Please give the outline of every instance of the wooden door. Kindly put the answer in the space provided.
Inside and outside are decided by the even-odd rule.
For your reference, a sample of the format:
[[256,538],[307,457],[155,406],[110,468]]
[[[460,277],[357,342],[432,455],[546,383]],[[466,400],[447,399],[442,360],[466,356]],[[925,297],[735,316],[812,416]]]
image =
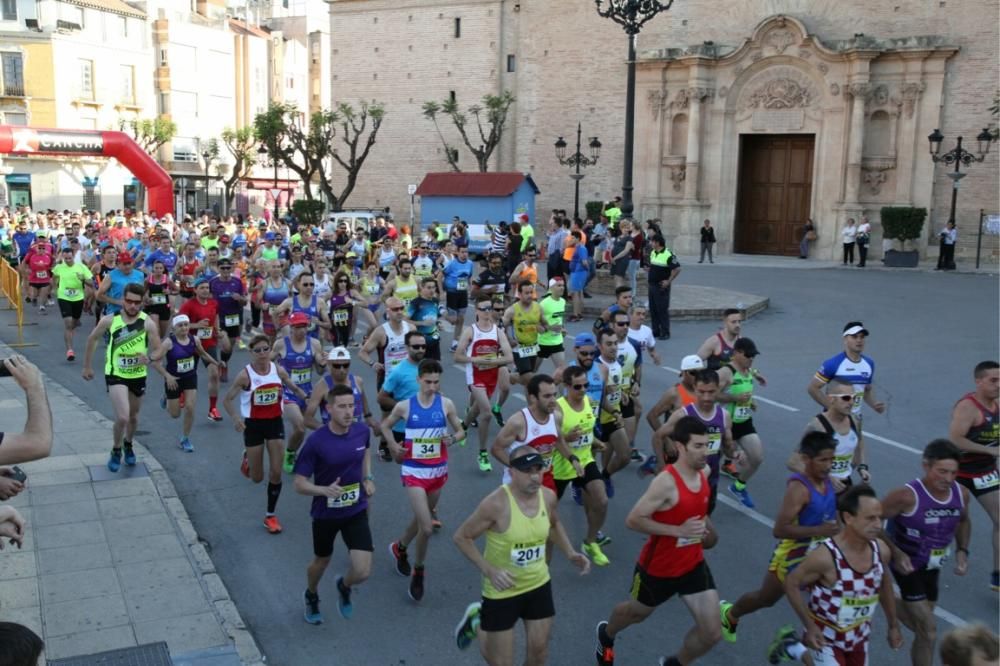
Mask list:
[[797,256],[803,227],[810,214],[814,145],[814,135],[742,135],[741,140],[740,173],[735,225],[735,251],[743,253]]

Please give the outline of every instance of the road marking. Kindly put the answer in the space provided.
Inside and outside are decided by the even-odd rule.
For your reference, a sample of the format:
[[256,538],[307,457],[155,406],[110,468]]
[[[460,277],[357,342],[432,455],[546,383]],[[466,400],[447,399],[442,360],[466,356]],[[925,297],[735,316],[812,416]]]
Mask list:
[[863,435],[867,438],[873,439],[885,443],[889,445],[918,455],[923,455],[922,451],[917,449],[895,441],[863,430]]
[[[799,412],[799,409],[785,404],[762,397],[758,395],[754,395],[754,399],[772,405],[790,412]],[[679,374],[681,370],[667,366],[660,366],[664,369]]]
[[[725,495],[720,492],[717,496],[717,501],[758,522],[773,530],[774,525],[774,521],[757,511],[744,506],[739,502]],[[956,627],[965,626],[967,623],[964,619],[936,605],[934,610],[934,614],[946,622]],[[888,571],[883,575],[890,575]]]

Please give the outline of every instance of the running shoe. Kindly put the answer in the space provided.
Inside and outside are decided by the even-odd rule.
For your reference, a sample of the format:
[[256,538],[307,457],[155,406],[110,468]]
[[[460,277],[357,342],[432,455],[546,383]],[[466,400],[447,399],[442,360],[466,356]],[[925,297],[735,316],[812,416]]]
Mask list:
[[216,407],[211,407],[208,413],[208,418],[215,422],[219,422],[223,420],[221,415]]
[[991,574],[991,590],[995,592],[1000,591],[1000,571],[993,571]]
[[466,650],[477,637],[477,632],[480,621],[481,602],[475,602],[467,606],[467,607],[459,624],[457,625],[454,633],[457,647],[461,650]]
[[583,498],[582,489],[574,484],[572,487],[572,497],[574,502],[578,505],[583,506]]
[[166,394],[162,395],[159,402],[160,408],[165,410],[166,409],[167,401]]
[[608,622],[602,621],[597,624],[595,631],[597,640],[596,653],[596,657],[598,666],[614,666],[614,656],[613,641],[608,638],[606,634],[606,629]]
[[791,661],[792,657],[787,652],[788,647],[798,642],[795,630],[792,625],[785,625],[778,630],[768,648],[767,655],[770,664],[776,664],[786,661]]
[[633,447],[630,452],[630,457],[631,461],[640,462],[645,461],[642,455],[637,449]]
[[124,448],[124,462],[126,466],[136,466],[137,460],[134,450],[131,446],[127,445]]
[[457,350],[458,344],[457,340],[453,340],[450,345],[449,350],[449,351],[453,352]]
[[440,530],[443,525],[436,512],[437,511],[432,511],[432,526],[434,530]]
[[110,455],[107,465],[108,469],[113,473],[117,473],[120,469],[122,460],[122,453],[120,449],[113,449]]
[[246,478],[250,479],[249,464],[248,458],[246,453],[244,451],[240,466],[240,471]]
[[389,544],[389,549],[395,563],[395,570],[397,574],[403,577],[409,577],[412,572],[411,566],[408,560],[407,551],[401,547],[398,541]]
[[286,449],[284,456],[283,465],[283,471],[288,474],[291,474],[293,472],[296,459],[296,452],[291,450]]
[[343,576],[339,576],[336,581],[336,588],[338,593],[337,604],[339,612],[344,619],[350,619],[353,612],[353,608],[351,600],[351,588],[344,585]]
[[270,534],[277,534],[281,533],[283,528],[278,520],[276,515],[265,516],[263,523]]
[[194,451],[194,448],[188,437],[183,437],[180,441],[179,445],[182,450],[189,453]]
[[54,300],[52,298],[48,298],[47,302],[46,303],[47,306],[54,306],[55,304]]
[[494,404],[491,409],[493,415],[499,426],[499,427],[503,427],[504,423],[504,420],[501,412],[501,408],[498,404]]
[[595,542],[601,546],[606,546],[612,543],[612,539],[601,531],[599,530],[596,536]]
[[737,642],[737,630],[736,625],[731,624],[727,615],[729,610],[733,607],[732,603],[722,600],[720,603],[720,610],[722,631],[724,640],[731,643]]
[[39,313],[43,315],[45,315],[47,314],[46,307],[45,305],[41,305],[40,307],[39,305]]
[[66,353],[66,360],[69,362],[73,362],[75,359],[75,353],[72,349],[68,349]]
[[305,603],[304,620],[310,624],[317,625],[323,623],[323,616],[319,608],[319,599],[318,595],[306,590],[304,595]]
[[737,485],[738,481],[735,481],[728,486],[729,492],[741,502],[746,507],[751,509],[755,508],[755,504],[747,490],[745,484],[740,484],[744,486],[740,489]]
[[594,565],[599,566],[608,566],[610,561],[601,549],[599,544],[596,541],[590,544],[584,543],[583,546],[583,552],[590,558]]
[[492,472],[492,466],[490,461],[488,452],[484,451],[479,452],[478,460],[479,470],[484,473]]
[[608,499],[614,498],[615,490],[614,485],[610,477],[611,476],[605,476],[603,479],[606,491],[606,495]]
[[185,392],[182,391],[179,396],[179,407],[183,409],[186,403],[185,396]]
[[641,479],[656,474],[657,458],[655,455],[650,455],[645,460],[637,469],[637,474]]
[[425,570],[423,566],[413,567],[412,574],[410,578],[410,582],[408,592],[409,597],[415,602],[420,602],[424,595],[424,576]]
[[725,460],[720,467],[720,471],[725,475],[735,480],[738,479],[738,473],[732,460]]

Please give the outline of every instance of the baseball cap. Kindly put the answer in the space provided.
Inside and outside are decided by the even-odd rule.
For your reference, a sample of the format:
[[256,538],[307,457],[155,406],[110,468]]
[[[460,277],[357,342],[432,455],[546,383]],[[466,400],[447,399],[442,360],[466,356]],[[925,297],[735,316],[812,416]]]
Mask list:
[[226,243],[230,242],[230,237],[227,235],[221,235],[219,239],[220,242],[226,242]]
[[844,327],[843,332],[843,336],[848,336],[860,334],[868,336],[870,332],[866,329],[861,321],[850,321]]
[[36,237],[39,238],[44,238],[48,236],[48,231],[44,229],[39,229],[36,233]]
[[310,322],[310,316],[304,312],[299,311],[292,314],[289,318],[289,324],[292,326],[301,326],[303,325],[308,326]]
[[351,359],[348,349],[342,346],[331,348],[327,355],[327,360],[334,361],[350,361]]
[[132,256],[127,252],[123,252],[117,255],[117,262],[121,264],[132,264],[133,260]]
[[680,368],[681,372],[695,370],[700,370],[706,368],[704,361],[697,355],[692,354],[684,357],[681,362]]
[[523,471],[528,471],[534,468],[544,468],[544,458],[540,453],[534,452],[510,458],[510,467]]
[[576,335],[574,339],[574,346],[578,348],[585,346],[597,346],[597,341],[593,334],[588,332],[584,332]]
[[548,285],[550,287],[552,287],[558,284],[564,284],[564,280],[562,278],[558,277],[554,277],[549,280]]
[[273,240],[276,238],[276,234],[273,232],[271,232],[270,231],[265,233],[265,240]]
[[754,357],[760,353],[753,340],[744,337],[736,340],[733,346],[734,351],[739,351],[750,357]]

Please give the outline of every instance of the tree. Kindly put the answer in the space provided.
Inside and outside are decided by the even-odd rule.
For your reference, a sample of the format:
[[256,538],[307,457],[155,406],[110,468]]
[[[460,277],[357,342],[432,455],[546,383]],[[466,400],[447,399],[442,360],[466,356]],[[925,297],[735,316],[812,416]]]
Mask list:
[[217,168],[224,187],[225,209],[228,213],[232,209],[237,187],[240,180],[250,173],[257,161],[257,152],[254,128],[248,126],[234,130],[228,127],[224,129],[221,136],[223,145],[232,159],[232,163],[228,165],[228,174],[221,173],[221,163]]
[[[169,118],[162,115],[152,119],[131,119],[119,118],[118,125],[119,130],[127,134],[146,152],[155,158],[159,149],[176,135],[177,125]],[[140,181],[137,187],[136,207],[143,210],[145,203],[145,187]]]
[[385,115],[384,105],[376,101],[368,102],[362,101],[357,110],[349,103],[340,103],[332,114],[331,122],[339,127],[341,140],[346,148],[343,155],[334,147],[332,151],[332,160],[346,171],[346,182],[338,195],[334,193],[331,178],[326,169],[320,169],[320,187],[329,200],[334,211],[340,211],[355,187],[358,175],[374,144]]
[[[439,113],[447,115],[458,131],[462,141],[475,158],[480,172],[487,172],[489,168],[489,159],[501,140],[510,108],[516,100],[508,90],[501,95],[487,95],[482,98],[482,104],[470,105],[463,113],[455,99],[449,99],[440,103],[432,101],[425,102],[423,106],[423,115],[434,123],[445,149],[446,158],[453,170],[460,171],[458,164],[458,149],[448,143],[438,123],[437,117]],[[468,127],[470,114],[474,119],[475,123],[474,127]],[[480,145],[475,146],[473,140]]]
[[324,159],[328,156],[333,136],[332,131],[328,137],[324,136],[324,111],[313,114],[308,127],[303,128],[302,116],[294,104],[287,104],[278,102],[271,105],[266,112],[257,115],[254,122],[255,136],[264,144],[270,159],[292,170],[301,180],[306,200],[313,200],[313,181]]

